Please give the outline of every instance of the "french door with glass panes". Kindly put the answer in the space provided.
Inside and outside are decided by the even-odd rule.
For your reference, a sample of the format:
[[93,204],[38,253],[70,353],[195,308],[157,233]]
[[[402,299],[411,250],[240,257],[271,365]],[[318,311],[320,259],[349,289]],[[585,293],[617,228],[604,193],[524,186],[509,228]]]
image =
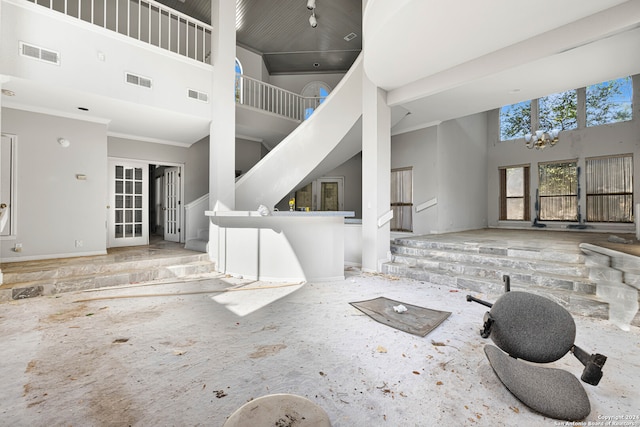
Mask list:
[[109,247],[145,245],[149,244],[148,227],[148,164],[132,161],[116,159],[109,159],[109,172],[110,200],[108,206],[108,243]]

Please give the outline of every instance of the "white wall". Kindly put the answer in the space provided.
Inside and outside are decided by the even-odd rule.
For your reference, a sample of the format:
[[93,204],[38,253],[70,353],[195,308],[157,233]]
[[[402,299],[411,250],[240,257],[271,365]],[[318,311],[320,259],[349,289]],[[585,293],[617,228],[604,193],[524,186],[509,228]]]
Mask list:
[[[5,108],[2,111],[2,133],[17,135],[17,194],[15,217],[17,224],[17,233],[14,240],[3,240],[0,250],[2,262],[11,261],[104,253],[106,249],[106,233],[105,228],[107,192],[107,147],[106,124],[76,120]],[[60,136],[72,142],[68,148],[64,148],[56,142]],[[16,253],[12,249],[16,243],[21,243],[23,247],[22,253]],[[76,174],[86,174],[87,180],[76,180]],[[82,247],[76,246],[76,240],[82,241]]]
[[236,170],[239,170],[245,173],[259,161],[262,157],[262,149],[263,145],[259,142],[238,138],[236,138],[235,154],[236,156]]
[[[437,155],[438,147],[437,134],[438,127],[434,126],[399,135],[392,136],[391,151],[391,169],[412,167],[413,181],[413,199],[414,207],[438,197]],[[413,211],[413,233],[418,234],[427,234],[437,231],[438,210],[437,205],[419,212]]]
[[[22,7],[3,1],[2,18],[1,62],[3,74],[9,75],[94,94],[205,118],[209,118],[210,108],[208,104],[196,102],[187,97],[187,88],[211,94],[211,66],[182,58],[178,55],[161,49],[145,45],[113,31],[100,29],[94,25],[59,13],[51,13],[45,8],[28,3]],[[60,66],[42,64],[18,54],[20,41],[59,52],[61,60]],[[125,83],[125,71],[153,79],[153,90],[143,90]],[[103,62],[98,57],[98,51],[104,55]]]
[[184,197],[184,205],[208,193],[208,177],[209,165],[208,161],[209,151],[209,139],[205,138],[189,147],[181,147],[113,137],[108,137],[108,156],[129,159],[147,161],[153,164],[172,164],[179,163],[184,165],[184,171],[183,179],[185,192]]
[[236,46],[236,56],[242,66],[243,75],[268,83],[269,83],[269,77],[263,62],[261,55],[255,53],[239,46]]
[[486,113],[482,113],[447,121],[438,126],[438,154],[437,158],[438,182],[438,232],[441,233],[483,228],[487,227],[487,136]]
[[[393,136],[391,147],[391,169],[409,167],[413,167],[413,234],[432,234],[459,231],[486,227],[487,208],[486,195],[486,170],[487,160],[486,137],[486,115],[483,113],[445,122],[439,125],[403,134]],[[419,212],[414,211],[416,207],[435,198],[438,203]]]
[[[634,90],[633,109],[633,121],[561,132],[558,144],[543,151],[525,148],[523,139],[500,141],[499,134],[499,110],[488,111],[488,178],[487,182],[488,200],[488,226],[513,226],[530,227],[530,221],[499,221],[499,177],[498,168],[502,166],[529,164],[531,168],[530,183],[531,219],[535,219],[535,194],[538,183],[537,167],[539,162],[562,160],[578,160],[578,165],[584,172],[585,158],[590,157],[634,153],[634,202],[638,202],[640,197],[640,74],[633,77]],[[592,223],[593,229],[602,231],[619,229],[633,232],[633,225]],[[583,218],[586,218],[585,179],[581,174],[581,197],[579,201]],[[547,227],[565,227],[565,223],[551,223]]]

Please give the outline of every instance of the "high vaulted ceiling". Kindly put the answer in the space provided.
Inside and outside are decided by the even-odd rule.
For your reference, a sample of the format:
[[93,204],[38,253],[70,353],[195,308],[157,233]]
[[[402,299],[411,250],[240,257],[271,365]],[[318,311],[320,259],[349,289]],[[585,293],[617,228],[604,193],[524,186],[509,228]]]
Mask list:
[[[350,67],[362,49],[362,0],[316,0],[315,16],[319,25],[313,29],[308,21],[312,13],[307,7],[307,0],[236,0],[236,40],[238,45],[262,55],[266,67],[270,75],[286,74],[337,72],[346,72]],[[211,23],[211,0],[158,0],[163,4],[206,23]],[[345,36],[352,34],[352,40],[345,40]]]

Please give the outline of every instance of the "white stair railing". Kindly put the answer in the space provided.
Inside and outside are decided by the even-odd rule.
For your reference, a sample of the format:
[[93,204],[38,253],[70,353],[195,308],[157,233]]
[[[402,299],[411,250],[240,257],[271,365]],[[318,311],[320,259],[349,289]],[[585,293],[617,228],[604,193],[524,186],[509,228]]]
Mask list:
[[324,99],[319,97],[304,97],[300,95],[247,76],[246,75],[236,74],[236,102],[240,104],[266,111],[298,121],[304,121],[317,108]]
[[204,63],[210,64],[211,50],[211,26],[165,6],[152,0],[27,0],[33,3],[101,27],[133,38],[140,41],[159,47]]

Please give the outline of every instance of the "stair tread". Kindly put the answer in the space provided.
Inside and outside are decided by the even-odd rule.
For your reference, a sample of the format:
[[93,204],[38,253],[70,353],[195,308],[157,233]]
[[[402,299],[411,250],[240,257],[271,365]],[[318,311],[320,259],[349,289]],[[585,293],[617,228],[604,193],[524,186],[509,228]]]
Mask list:
[[[569,296],[576,296],[582,298],[586,298],[598,302],[606,303],[606,302],[594,294],[590,294],[567,289],[543,286],[511,280],[510,284],[513,289],[511,290],[537,290],[546,293],[559,294]],[[502,290],[503,286],[503,281],[498,279],[474,276],[456,273],[444,270],[429,270],[430,273],[450,277],[454,279],[458,278],[462,278],[468,281],[498,285]],[[400,266],[407,269],[415,269],[415,268],[402,263],[387,262],[385,265],[393,265]],[[452,283],[450,286],[460,288]]]
[[[564,280],[571,279],[569,280],[585,283],[593,283],[588,277],[584,276],[566,275],[538,270],[526,270],[526,272]],[[490,270],[495,270],[508,271],[522,274],[523,270],[512,267],[489,265],[480,263],[468,262],[464,262],[464,265],[474,268],[482,268]],[[429,259],[431,258],[414,255],[402,254],[394,254],[394,257],[404,257],[419,260],[435,261],[435,262],[447,264],[453,264],[460,263],[459,261],[449,260]],[[419,268],[442,271],[449,271],[437,268],[435,269],[425,265],[414,266],[401,262],[394,262],[393,265],[403,265],[412,268]],[[566,265],[573,266],[582,266],[582,264],[574,264],[560,263],[564,266]],[[513,259],[510,257],[503,257],[509,259]]]
[[[195,261],[169,264],[161,264],[153,267],[127,268],[108,270],[84,274],[74,274],[30,280],[15,280],[14,276],[19,276],[21,273],[11,273],[8,275],[4,275],[4,283],[0,285],[0,289],[6,289],[32,287],[40,285],[51,284],[74,281],[80,281],[98,278],[106,278],[115,276],[135,274],[141,272],[145,272],[157,270],[162,270],[173,267],[188,267],[214,265],[211,261],[201,260],[193,260]],[[177,259],[173,258],[174,262]]]
[[468,252],[452,250],[427,248],[417,248],[411,247],[411,249],[416,249],[428,252],[422,255],[402,253],[393,253],[394,256],[403,256],[415,258],[430,258],[431,255],[442,253],[443,255],[448,254],[462,254],[466,256],[472,256],[484,258],[521,261],[536,263],[544,263],[552,265],[567,266],[584,266],[584,262],[573,262],[553,260],[544,258],[528,258],[509,255],[503,255],[487,253]]

